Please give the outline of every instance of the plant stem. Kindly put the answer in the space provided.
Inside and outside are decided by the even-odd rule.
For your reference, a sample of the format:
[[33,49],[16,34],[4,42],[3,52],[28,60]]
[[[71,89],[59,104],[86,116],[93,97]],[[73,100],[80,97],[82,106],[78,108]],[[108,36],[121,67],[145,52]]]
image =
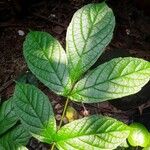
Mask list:
[[[59,130],[62,125],[63,120],[65,116],[66,111],[69,101],[68,97],[65,103],[65,104],[61,118],[61,119],[59,123],[57,131]],[[55,144],[56,143],[53,143],[51,149],[52,150],[54,150]]]
[[54,150],[55,144],[56,143],[53,143],[51,149],[52,150]]
[[59,130],[62,124],[63,120],[65,116],[66,111],[69,101],[68,97],[65,103],[64,109],[62,114],[60,122],[57,130]]

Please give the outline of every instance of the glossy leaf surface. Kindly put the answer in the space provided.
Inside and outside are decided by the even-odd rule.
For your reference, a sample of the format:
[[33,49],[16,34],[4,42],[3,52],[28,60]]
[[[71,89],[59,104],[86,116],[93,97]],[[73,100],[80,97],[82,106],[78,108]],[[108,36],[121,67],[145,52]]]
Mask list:
[[94,116],[87,117],[79,120],[74,121],[62,127],[58,132],[57,140],[56,141],[56,145],[59,150],[111,150],[115,148],[123,142],[125,141],[125,140],[129,134],[129,130],[127,126],[121,122],[118,121],[114,119],[108,117],[98,116],[94,115]]
[[21,122],[26,130],[27,130],[35,137],[41,141],[49,143],[53,140],[53,137],[56,131],[56,125],[55,118],[53,112],[53,110],[48,98],[44,93],[34,86],[28,84],[18,83],[17,84],[15,90],[14,96],[15,104],[15,111],[19,118],[20,118]]
[[0,105],[0,135],[4,133],[5,132],[14,125],[16,124],[17,120],[18,120],[16,114],[15,116],[14,108],[12,102],[12,98],[10,98],[10,99],[6,101]]
[[109,61],[99,66],[93,70],[91,71],[82,79],[76,84],[70,96],[70,99],[81,102],[88,103],[100,102],[102,101],[114,99],[119,98],[133,94],[134,94],[141,90],[141,89],[150,79],[150,62],[141,59],[129,57],[124,57],[126,58],[116,58]]
[[67,92],[66,86],[68,85],[69,80],[68,76],[68,72],[66,64],[67,64],[66,56],[65,52],[59,42],[49,34],[45,32],[41,32],[35,31],[28,33],[28,34],[24,43],[23,50],[24,48],[24,55],[29,68],[36,76],[39,80],[52,90],[58,94],[60,94],[65,95]]
[[94,4],[89,4],[85,6],[80,9],[75,13],[67,30],[66,41],[66,46],[70,76],[73,83],[80,78],[82,74],[86,71],[92,66],[102,53],[107,45],[108,45],[112,38],[114,28],[115,24],[115,19],[112,10],[103,2],[104,3]]
[[0,147],[1,145],[0,149],[2,146],[2,150],[4,149],[5,150],[27,150],[27,148],[26,148],[22,145],[26,145],[29,140],[30,136],[31,137],[27,131],[21,126],[23,125],[19,125],[15,127],[2,137],[0,139]]

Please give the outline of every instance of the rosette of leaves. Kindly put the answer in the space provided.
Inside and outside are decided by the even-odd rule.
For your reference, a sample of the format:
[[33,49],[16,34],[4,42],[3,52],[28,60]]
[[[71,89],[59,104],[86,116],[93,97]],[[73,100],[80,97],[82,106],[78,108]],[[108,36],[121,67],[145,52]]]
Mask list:
[[[28,34],[24,43],[23,50],[28,67],[35,76],[52,91],[73,101],[88,103],[92,103],[115,99],[136,93],[150,80],[150,62],[137,58],[128,57],[122,58],[115,58],[89,71],[90,67],[95,63],[111,40],[113,35],[113,31],[115,26],[115,18],[111,9],[104,2],[99,4],[90,4],[83,7],[75,13],[67,30],[66,39],[66,52],[57,40],[49,34],[44,32],[33,31]],[[32,85],[20,83],[17,83],[13,99],[14,103],[15,113],[21,121],[23,127],[34,137],[43,142],[53,144],[52,148],[53,150],[55,145],[59,150],[111,150],[116,148],[126,141],[130,131],[129,127],[123,123],[112,118],[95,115],[74,121],[57,129],[56,122],[52,107],[47,96],[37,88]]]

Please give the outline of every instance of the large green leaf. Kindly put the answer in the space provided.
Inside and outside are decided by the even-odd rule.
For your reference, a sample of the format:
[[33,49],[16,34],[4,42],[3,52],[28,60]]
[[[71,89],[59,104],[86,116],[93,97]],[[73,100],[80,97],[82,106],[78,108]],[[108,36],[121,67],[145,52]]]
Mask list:
[[89,4],[85,6],[80,9],[75,13],[69,26],[67,30],[66,41],[66,47],[69,66],[69,70],[71,79],[73,83],[78,79],[80,78],[82,74],[86,71],[92,66],[102,53],[107,45],[111,41],[115,24],[115,19],[112,10],[103,2],[104,3],[94,4]]
[[70,96],[70,99],[77,101],[81,101],[87,103],[101,102],[102,101],[114,99],[122,97],[136,93],[141,90],[142,87],[149,81],[150,77],[150,62],[141,59],[129,57],[124,57],[126,58],[116,58],[99,66],[95,69],[90,72],[82,79],[76,84]]
[[65,95],[68,91],[66,88],[68,84],[69,80],[67,66],[66,67],[67,61],[65,52],[59,42],[55,39],[49,34],[48,33],[35,31],[35,32],[29,32],[24,43],[23,50],[24,48],[24,55],[29,68],[35,74],[38,79],[48,87],[55,92],[59,94]]
[[28,84],[18,83],[16,86],[14,96],[15,104],[15,111],[19,118],[20,118],[21,122],[26,130],[28,130],[33,136],[37,138],[41,141],[45,142],[50,143],[53,141],[53,136],[55,135],[56,131],[56,125],[55,118],[53,112],[53,110],[48,98],[44,93],[34,86]]
[[22,145],[26,145],[28,141],[31,136],[29,134],[22,126],[23,125],[19,125],[17,126],[8,132],[4,136],[0,138],[0,146],[1,146],[0,148],[3,150],[3,149],[6,150],[26,150],[26,148]]
[[17,120],[18,120],[16,114],[15,116],[14,109],[12,103],[12,98],[10,98],[10,99],[1,104],[0,109],[0,135],[7,131],[7,130],[16,124]]
[[108,117],[98,116],[99,115],[95,115],[88,117],[74,121],[62,127],[58,132],[58,134],[56,140],[56,145],[59,150],[111,150],[115,148],[125,141],[129,134],[129,130],[128,126],[119,121],[116,120]]

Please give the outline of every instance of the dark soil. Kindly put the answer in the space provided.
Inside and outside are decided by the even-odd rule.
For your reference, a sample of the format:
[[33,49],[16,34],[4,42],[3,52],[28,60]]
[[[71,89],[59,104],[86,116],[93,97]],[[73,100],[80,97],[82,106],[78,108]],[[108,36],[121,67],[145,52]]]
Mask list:
[[[30,30],[36,30],[49,32],[59,40],[64,47],[65,45],[65,38],[66,30],[74,12],[85,4],[93,2],[98,2],[98,0],[63,0],[65,1],[57,0],[50,0],[52,1],[45,0],[41,1],[30,0],[26,0],[17,1],[19,0],[6,1],[0,2],[0,100],[3,101],[9,98],[13,93],[15,84],[14,81],[20,76],[27,74],[28,69],[24,60],[22,52],[22,47],[25,36]],[[115,57],[124,56],[133,56],[145,59],[150,61],[150,22],[149,11],[150,3],[145,0],[143,3],[137,0],[108,0],[107,3],[114,11],[116,18],[116,26],[113,40],[106,49],[106,52],[100,58],[95,65],[102,63]],[[109,102],[94,104],[86,104],[70,103],[79,113],[81,116],[85,116],[85,108],[89,115],[90,114],[101,114],[114,117],[127,123],[130,123],[134,121],[143,122],[150,130],[150,84],[148,84],[137,94]],[[52,99],[52,103],[55,111],[57,120],[59,121],[64,103],[63,98],[56,95],[41,84],[39,84],[40,88]],[[33,139],[28,143],[28,148],[32,150],[45,150],[49,147]],[[19,35],[19,30],[23,31],[25,35]]]

